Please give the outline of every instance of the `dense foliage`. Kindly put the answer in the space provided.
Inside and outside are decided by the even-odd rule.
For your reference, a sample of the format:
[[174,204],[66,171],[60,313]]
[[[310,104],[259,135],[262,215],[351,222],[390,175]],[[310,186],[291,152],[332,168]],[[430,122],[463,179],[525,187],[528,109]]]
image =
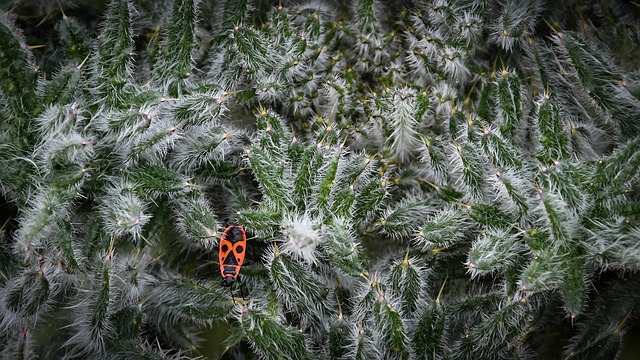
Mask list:
[[[0,193],[4,202],[0,238],[0,348],[4,359],[104,358],[425,359],[613,359],[623,354],[626,335],[640,319],[640,176],[640,77],[639,66],[640,8],[632,1],[524,0],[287,1],[249,0],[204,1],[190,0],[33,1],[13,0],[0,2]],[[231,292],[220,286],[217,244],[226,225],[243,225],[249,235],[247,260]]]

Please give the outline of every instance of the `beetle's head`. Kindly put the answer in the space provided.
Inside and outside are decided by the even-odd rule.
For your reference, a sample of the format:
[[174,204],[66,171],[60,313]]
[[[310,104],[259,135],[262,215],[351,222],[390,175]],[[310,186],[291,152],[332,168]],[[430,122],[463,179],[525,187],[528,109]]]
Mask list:
[[223,279],[222,284],[223,287],[228,287],[232,286],[232,285],[235,281],[234,277],[228,276]]

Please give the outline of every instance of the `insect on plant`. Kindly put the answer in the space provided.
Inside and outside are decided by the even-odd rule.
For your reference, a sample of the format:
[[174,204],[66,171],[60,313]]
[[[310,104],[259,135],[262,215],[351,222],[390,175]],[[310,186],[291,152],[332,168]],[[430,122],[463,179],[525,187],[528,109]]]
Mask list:
[[[246,234],[242,226],[232,226],[227,227],[223,233],[219,245],[219,259],[220,269],[223,280],[221,286],[231,288],[237,279],[242,265],[244,261],[246,250]],[[242,295],[242,288],[240,288],[241,293]]]

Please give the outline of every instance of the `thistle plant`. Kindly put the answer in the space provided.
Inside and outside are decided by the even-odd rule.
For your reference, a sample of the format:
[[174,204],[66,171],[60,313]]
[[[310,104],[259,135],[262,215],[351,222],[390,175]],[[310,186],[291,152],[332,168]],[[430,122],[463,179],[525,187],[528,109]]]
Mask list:
[[[137,1],[133,0],[36,2],[13,0],[0,4],[0,191],[3,209],[0,233],[0,347],[3,358],[298,359],[604,359],[623,358],[638,317],[640,249],[640,121],[638,9],[632,2],[516,0],[302,1],[229,0],[216,2],[191,0]],[[237,282],[229,291],[221,286],[217,245],[227,225],[243,226],[248,236],[246,257]]]

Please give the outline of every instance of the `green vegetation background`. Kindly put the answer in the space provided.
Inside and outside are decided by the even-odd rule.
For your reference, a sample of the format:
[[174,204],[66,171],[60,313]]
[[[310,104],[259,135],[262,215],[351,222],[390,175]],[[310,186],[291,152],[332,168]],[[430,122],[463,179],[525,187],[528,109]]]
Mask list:
[[[350,1],[184,0],[42,1],[0,0],[0,194],[3,202],[0,241],[0,353],[5,359],[40,358],[152,359],[204,358],[465,359],[636,359],[640,294],[640,101],[640,8],[635,1],[519,0]],[[229,224],[242,224],[250,236],[246,263],[232,294],[220,286],[216,242]]]

